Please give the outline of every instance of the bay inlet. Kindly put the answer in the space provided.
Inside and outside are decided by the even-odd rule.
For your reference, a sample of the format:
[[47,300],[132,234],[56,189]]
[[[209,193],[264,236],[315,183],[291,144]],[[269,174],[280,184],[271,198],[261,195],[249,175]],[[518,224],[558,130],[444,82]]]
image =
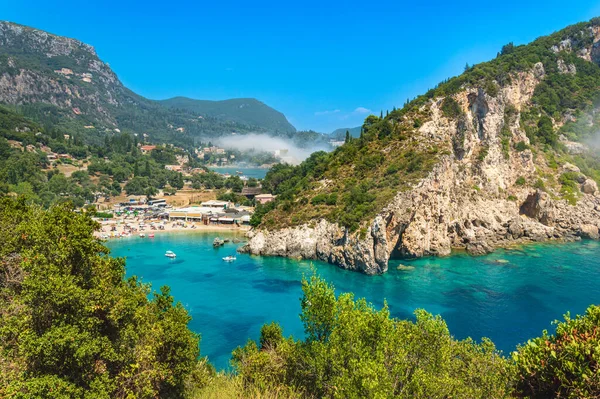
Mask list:
[[[533,245],[513,250],[501,250],[486,256],[476,257],[460,254],[445,258],[430,258],[408,261],[391,261],[389,273],[379,276],[367,276],[316,261],[303,261],[271,257],[255,257],[239,253],[235,262],[224,262],[221,258],[234,254],[238,244],[229,243],[218,249],[211,247],[216,233],[199,232],[191,234],[164,234],[151,239],[131,238],[107,242],[113,256],[126,257],[127,276],[136,275],[157,290],[164,285],[170,285],[172,295],[186,307],[193,319],[189,327],[202,335],[201,350],[218,369],[228,369],[231,350],[251,339],[258,339],[261,325],[275,320],[281,324],[285,335],[303,337],[303,329],[299,318],[302,277],[316,273],[335,285],[337,292],[353,292],[357,298],[364,297],[378,308],[387,300],[392,316],[400,318],[412,318],[414,309],[421,308],[445,318],[452,334],[458,338],[471,337],[478,341],[483,337],[490,337],[498,347],[506,353],[515,349],[516,345],[541,334],[542,329],[552,330],[551,322],[569,311],[573,314],[580,314],[591,304],[600,304],[600,243],[591,241],[562,244]],[[167,250],[175,251],[177,258],[172,260],[163,256]]]

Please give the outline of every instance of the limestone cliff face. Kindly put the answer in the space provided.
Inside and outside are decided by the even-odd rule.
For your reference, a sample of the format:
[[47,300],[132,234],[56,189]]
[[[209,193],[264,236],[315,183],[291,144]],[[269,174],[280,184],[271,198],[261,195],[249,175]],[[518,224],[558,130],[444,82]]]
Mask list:
[[[556,239],[598,238],[600,225],[600,194],[595,183],[578,172],[582,195],[575,207],[553,194],[553,188],[547,188],[548,193],[533,188],[533,184],[517,184],[518,181],[534,182],[540,172],[560,174],[561,170],[550,170],[543,156],[535,156],[530,149],[516,151],[514,144],[523,143],[522,148],[529,148],[530,142],[519,123],[521,110],[530,102],[536,86],[546,75],[541,62],[528,71],[514,74],[510,83],[500,88],[493,97],[478,87],[465,87],[452,98],[461,106],[461,115],[456,118],[445,117],[441,109],[444,98],[435,98],[422,108],[431,118],[419,128],[420,139],[435,143],[446,152],[429,175],[408,191],[400,192],[371,222],[366,234],[349,234],[345,229],[322,220],[315,224],[272,231],[261,229],[250,232],[248,244],[240,250],[254,254],[320,259],[347,269],[373,274],[386,272],[390,256],[420,257],[449,255],[453,248],[462,248],[473,254],[482,254],[515,243]],[[571,171],[574,165],[564,165],[562,169]]]
[[12,23],[0,21],[0,102],[18,105],[37,103],[47,103],[63,109],[72,115],[89,114],[110,125],[116,125],[116,121],[109,108],[127,102],[128,92],[108,65],[99,59],[93,47],[74,39],[62,37]]

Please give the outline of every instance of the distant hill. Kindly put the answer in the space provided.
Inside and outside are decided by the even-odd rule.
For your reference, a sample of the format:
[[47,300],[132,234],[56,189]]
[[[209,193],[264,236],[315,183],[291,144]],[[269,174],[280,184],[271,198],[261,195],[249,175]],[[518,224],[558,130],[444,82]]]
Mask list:
[[157,102],[169,108],[189,111],[204,117],[208,116],[220,120],[233,122],[249,126],[253,126],[271,133],[283,133],[287,134],[296,132],[295,127],[291,125],[282,113],[253,98],[247,98],[231,99],[219,101],[201,100],[192,99],[184,97],[175,97]]
[[362,126],[357,126],[359,127],[349,128],[340,128],[335,130],[331,133],[330,134],[331,138],[333,138],[341,140],[345,139],[346,131],[349,131],[352,137],[356,138],[360,137],[361,127]]
[[[0,104],[10,105],[10,109],[45,126],[51,126],[73,136],[78,136],[91,143],[102,143],[102,137],[119,131],[148,136],[150,140],[167,142],[180,145],[193,144],[198,137],[217,137],[229,133],[267,132],[273,129],[285,132],[295,131],[283,115],[256,100],[238,100],[215,102],[220,107],[207,107],[211,102],[201,102],[211,113],[199,114],[189,109],[177,109],[143,97],[133,92],[123,85],[108,64],[99,59],[93,47],[79,41],[9,22],[0,22]],[[257,114],[256,119],[252,117],[253,112]]]

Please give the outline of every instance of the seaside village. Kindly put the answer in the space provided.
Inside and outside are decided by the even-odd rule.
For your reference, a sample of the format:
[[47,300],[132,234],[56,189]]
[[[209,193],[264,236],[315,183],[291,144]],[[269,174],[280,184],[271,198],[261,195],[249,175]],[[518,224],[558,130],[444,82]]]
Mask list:
[[[118,198],[119,202],[112,198],[99,198],[95,205],[102,214],[112,214],[112,218],[96,217],[102,226],[97,236],[104,239],[137,236],[141,238],[153,238],[155,233],[160,232],[199,230],[234,230],[245,231],[250,228],[250,220],[255,208],[251,206],[246,206],[216,199],[216,190],[194,190],[188,185],[174,194],[162,192],[149,200],[146,196],[134,195]],[[256,204],[265,204],[274,200],[275,196],[269,193],[262,193],[260,183],[255,187],[244,186],[237,195],[242,196]],[[177,156],[177,164],[165,165],[166,169],[181,172],[186,182],[195,174],[207,173],[203,168],[187,168],[188,155]],[[221,155],[227,154],[225,149],[213,146],[195,150],[199,156],[209,153]],[[141,153],[148,154],[155,149],[156,145],[139,145]],[[240,170],[235,174],[243,181],[249,181]],[[230,178],[230,173],[218,173],[223,177]]]
[[[191,205],[183,207],[168,205],[166,199],[155,199],[147,201],[145,197],[139,196],[130,196],[127,202],[113,205],[113,218],[97,218],[102,226],[99,235],[102,239],[129,237],[135,234],[141,238],[153,238],[156,232],[201,229],[237,229],[243,231],[249,229],[250,219],[254,211],[253,207],[236,205],[230,201],[210,200],[202,202],[198,205]],[[253,190],[249,188],[244,190],[243,194],[259,203],[264,204],[272,201],[275,197],[270,194],[258,194],[259,190]]]
[[[128,195],[124,193],[116,197],[107,197],[97,193],[95,202],[87,205],[94,205],[98,212],[96,219],[101,225],[101,230],[96,234],[103,239],[135,236],[152,238],[156,232],[192,229],[209,229],[248,230],[250,219],[254,211],[254,206],[244,206],[228,201],[217,200],[217,190],[195,189],[191,187],[190,181],[194,174],[206,174],[205,168],[188,168],[189,159],[187,155],[177,155],[177,164],[165,165],[165,169],[180,172],[185,182],[185,187],[173,194],[162,190],[150,199],[142,195]],[[87,160],[79,160],[68,154],[55,153],[47,146],[36,147],[32,145],[24,146],[15,140],[9,140],[9,144],[14,148],[30,152],[39,151],[45,154],[49,162],[49,168],[58,170],[69,177],[73,172],[87,170]],[[254,188],[245,185],[243,189],[235,194],[244,197],[254,204],[265,204],[274,200],[275,196],[268,193],[262,193],[260,182]],[[212,146],[196,149],[197,156],[202,157],[206,154],[215,154],[219,160],[219,166],[228,165],[228,161],[234,161],[233,156],[227,157],[227,150]],[[137,144],[142,154],[149,154],[158,146],[146,144]],[[233,172],[244,182],[249,180],[241,171]],[[218,173],[223,177],[230,178],[230,173]],[[65,140],[70,140],[69,136],[65,134]],[[261,165],[262,169],[272,165]],[[240,163],[234,165],[243,167]]]

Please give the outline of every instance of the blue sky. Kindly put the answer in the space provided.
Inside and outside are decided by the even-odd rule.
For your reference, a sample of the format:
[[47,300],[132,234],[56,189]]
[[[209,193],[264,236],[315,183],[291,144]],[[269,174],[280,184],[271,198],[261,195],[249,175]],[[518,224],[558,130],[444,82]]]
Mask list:
[[511,41],[522,44],[571,24],[600,16],[600,1],[581,0],[475,1],[324,1],[170,1],[104,1],[100,2],[31,0],[23,1],[0,0],[0,18],[81,40],[94,46],[102,59],[110,64],[125,85],[147,98],[162,99],[179,95],[203,99],[222,99],[236,97],[255,97],[284,113],[297,128],[328,132],[336,128],[360,125],[368,113],[401,106],[405,100],[422,93],[443,79],[460,73],[466,63],[472,64],[493,58],[502,45]]

